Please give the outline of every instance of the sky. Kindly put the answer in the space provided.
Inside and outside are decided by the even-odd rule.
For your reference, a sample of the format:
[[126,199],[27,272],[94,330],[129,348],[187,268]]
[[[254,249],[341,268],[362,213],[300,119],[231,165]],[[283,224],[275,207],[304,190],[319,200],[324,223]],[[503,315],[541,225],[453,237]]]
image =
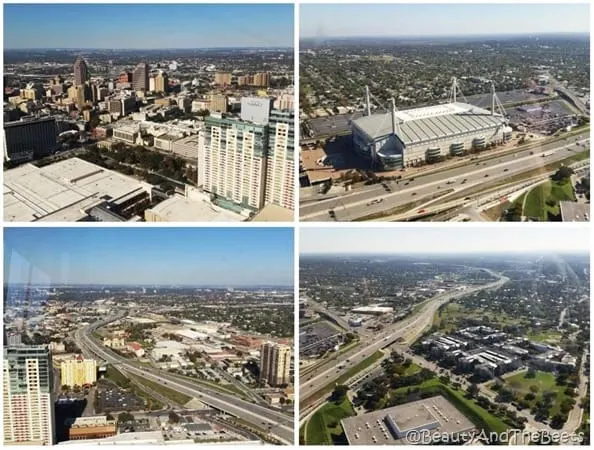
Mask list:
[[221,227],[217,228],[164,228],[160,227],[108,228],[90,227],[28,228],[4,228],[4,282],[19,283],[25,282],[65,284],[142,284],[157,285],[162,284],[216,286],[292,286],[294,277],[293,260],[294,245],[292,228]]
[[293,32],[294,13],[292,4],[65,4],[4,4],[4,49],[40,48],[79,48],[134,49],[240,47],[292,47],[294,43]]
[[301,228],[299,238],[300,254],[364,253],[369,254],[410,254],[415,253],[424,254],[443,253],[455,256],[456,254],[481,252],[536,252],[543,250],[562,252],[587,251],[589,248],[590,226],[525,226],[506,226],[500,223],[493,226],[458,226],[446,226],[432,227],[420,226],[381,228],[371,226],[363,228],[347,228],[343,227],[325,228]]
[[561,32],[589,32],[589,4],[583,4],[409,4],[300,4],[300,37],[310,37],[327,38],[331,37],[426,36],[445,36],[509,34],[527,34]]

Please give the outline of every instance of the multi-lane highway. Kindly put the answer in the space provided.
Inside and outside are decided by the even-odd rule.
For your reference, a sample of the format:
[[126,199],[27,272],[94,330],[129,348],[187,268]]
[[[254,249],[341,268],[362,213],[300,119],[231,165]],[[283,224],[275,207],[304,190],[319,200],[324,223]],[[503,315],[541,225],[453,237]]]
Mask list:
[[458,191],[462,192],[474,187],[487,188],[511,176],[535,170],[552,163],[565,159],[585,150],[589,145],[588,130],[571,138],[541,145],[537,148],[530,148],[489,159],[483,158],[464,166],[431,173],[413,178],[387,182],[382,185],[372,185],[331,198],[300,204],[300,219],[306,221],[351,221],[399,207],[403,207],[413,202],[421,202],[436,196],[440,196],[447,192]]
[[325,387],[333,383],[338,378],[380,349],[387,347],[398,340],[407,341],[412,341],[422,334],[432,323],[434,315],[440,306],[458,297],[482,290],[498,288],[504,284],[508,279],[497,274],[499,280],[491,283],[462,290],[458,290],[439,295],[428,301],[413,315],[388,327],[378,334],[367,340],[362,341],[356,348],[343,354],[339,357],[319,366],[300,381],[300,413],[308,413],[306,407],[316,399],[312,396]]
[[136,375],[161,384],[166,387],[196,398],[202,402],[227,414],[237,417],[259,429],[268,430],[269,434],[284,443],[291,444],[294,440],[294,431],[293,418],[282,413],[259,405],[248,402],[233,396],[209,389],[163,371],[141,365],[132,360],[121,357],[97,342],[92,337],[92,331],[108,323],[117,319],[117,316],[80,328],[75,334],[75,341],[84,352],[88,352],[115,366],[120,370]]

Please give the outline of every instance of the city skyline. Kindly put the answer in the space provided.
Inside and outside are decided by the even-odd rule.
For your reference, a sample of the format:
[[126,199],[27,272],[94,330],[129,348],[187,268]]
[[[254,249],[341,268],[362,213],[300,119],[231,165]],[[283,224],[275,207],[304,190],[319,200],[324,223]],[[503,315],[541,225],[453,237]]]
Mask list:
[[[530,34],[559,33],[589,33],[589,7],[588,3],[578,4],[468,4],[392,4],[305,4],[300,6],[300,38],[394,37],[431,37]],[[440,20],[427,20],[428,17]]]
[[[226,4],[222,5],[206,4],[179,4],[175,5],[153,4],[47,4],[35,5],[11,4],[4,6],[4,48],[12,50],[29,49],[73,48],[70,35],[62,31],[78,21],[84,21],[86,32],[77,37],[75,49],[157,49],[238,48],[293,47],[293,7],[289,4]],[[123,29],[127,29],[126,40],[122,39],[119,33]]]
[[[300,255],[329,254],[400,254],[469,254],[484,253],[559,252],[580,253],[589,252],[589,229],[584,227],[571,227],[571,233],[556,233],[556,227],[536,228],[531,227],[527,229],[521,226],[489,227],[415,227],[381,228],[371,226],[366,228],[303,228],[300,232]],[[543,248],[543,243],[549,243],[549,248]]]
[[271,286],[293,286],[293,230],[288,228],[146,228],[62,228],[7,228],[4,233],[4,284],[29,283],[33,284],[130,285],[226,286],[230,287]]

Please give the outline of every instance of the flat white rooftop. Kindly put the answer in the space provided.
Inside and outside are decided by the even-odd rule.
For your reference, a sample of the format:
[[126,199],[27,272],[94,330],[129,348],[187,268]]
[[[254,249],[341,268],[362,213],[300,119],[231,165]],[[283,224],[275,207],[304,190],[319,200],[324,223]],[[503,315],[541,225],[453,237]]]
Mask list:
[[[237,222],[244,221],[245,217],[212,204],[207,200],[188,198],[180,195],[176,195],[163,201],[151,209],[147,210],[148,216],[151,213],[157,216],[156,221],[177,222]],[[149,216],[146,221],[150,221]]]
[[41,220],[60,221],[77,221],[85,218],[89,209],[105,201],[115,202],[126,197],[142,191],[150,192],[151,185],[77,158],[72,158],[39,168],[30,163],[4,172],[4,221],[28,222]]

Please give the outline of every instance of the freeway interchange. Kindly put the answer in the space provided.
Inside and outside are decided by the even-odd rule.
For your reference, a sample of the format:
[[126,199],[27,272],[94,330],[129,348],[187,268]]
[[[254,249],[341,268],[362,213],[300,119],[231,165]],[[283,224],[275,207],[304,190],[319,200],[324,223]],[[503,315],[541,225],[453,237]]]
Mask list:
[[[416,207],[410,204],[427,202],[435,198],[435,202],[440,202],[439,197],[450,198],[457,194],[464,196],[466,191],[481,189],[500,184],[505,184],[505,180],[511,177],[518,177],[525,173],[537,171],[545,166],[574,156],[589,147],[589,131],[586,130],[572,137],[548,143],[544,143],[536,148],[520,148],[515,152],[499,156],[486,155],[460,167],[445,169],[411,178],[385,182],[381,184],[366,186],[334,197],[305,202],[300,205],[300,219],[304,221],[343,221],[364,220],[368,216],[381,214],[392,209],[400,209],[416,212]],[[417,214],[423,214],[422,208]]]
[[506,283],[508,279],[489,270],[491,274],[496,275],[499,279],[494,282],[461,290],[441,294],[425,302],[415,313],[401,321],[391,325],[375,336],[363,339],[356,347],[327,362],[316,367],[312,372],[304,375],[300,382],[300,415],[310,415],[311,407],[320,405],[314,395],[328,386],[333,384],[336,380],[377,351],[390,346],[396,341],[413,342],[431,325],[435,314],[442,305],[458,297],[463,296],[479,291],[489,289],[496,289]]
[[132,360],[121,357],[94,340],[92,336],[93,331],[102,326],[119,318],[116,316],[88,325],[76,331],[74,340],[84,353],[92,353],[102,360],[115,366],[120,370],[158,383],[168,388],[173,389],[195,398],[205,404],[232,416],[237,417],[258,429],[265,429],[270,436],[285,444],[292,444],[294,440],[294,431],[293,418],[282,413],[263,406],[246,401],[234,396],[226,394],[210,389],[160,370],[144,366]]

